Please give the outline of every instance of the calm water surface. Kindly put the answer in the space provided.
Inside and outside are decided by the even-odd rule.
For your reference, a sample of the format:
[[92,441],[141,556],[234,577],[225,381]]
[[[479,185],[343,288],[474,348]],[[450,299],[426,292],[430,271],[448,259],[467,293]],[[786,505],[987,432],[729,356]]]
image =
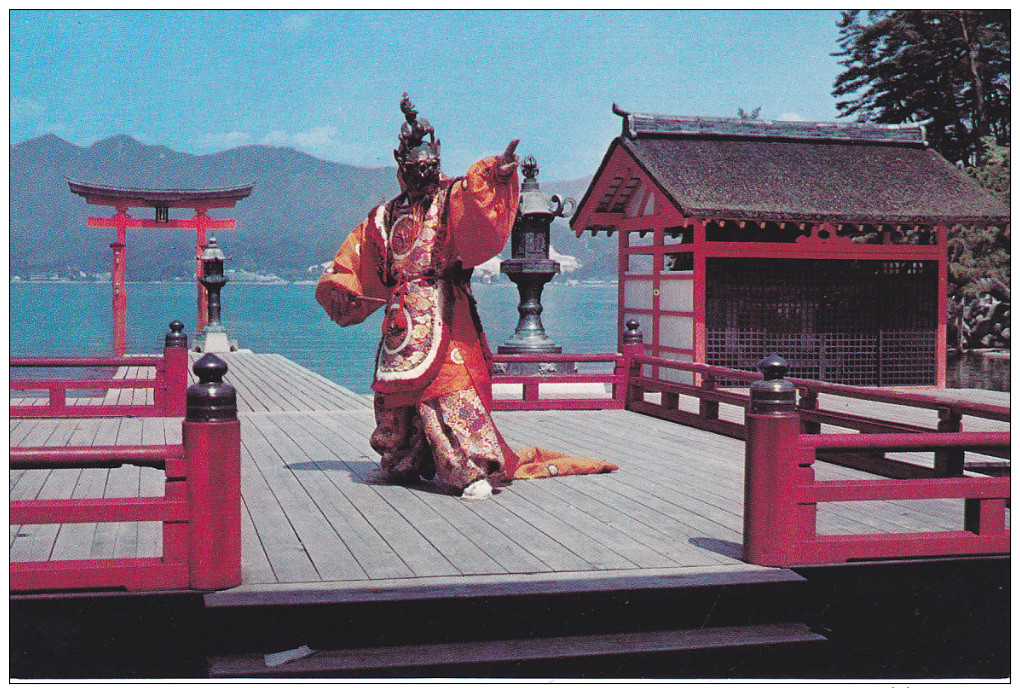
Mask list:
[[[368,393],[375,350],[380,335],[381,311],[356,327],[340,328],[330,321],[314,299],[315,284],[260,285],[247,283],[229,283],[222,292],[224,325],[240,347],[263,353],[278,353],[357,392]],[[112,351],[110,284],[93,283],[15,283],[10,285],[10,355],[109,355]],[[544,289],[542,320],[548,335],[568,353],[597,353],[615,350],[617,289],[615,284],[570,285],[552,282]],[[176,318],[184,322],[190,341],[194,342],[196,286],[189,283],[128,283],[127,347],[131,353],[156,353],[161,347],[168,323]],[[486,334],[492,349],[511,338],[518,319],[518,293],[512,283],[473,284]],[[1010,391],[1009,359],[968,355],[949,363],[947,384],[952,387],[975,387]]]
[[[231,338],[241,347],[260,353],[278,353],[359,393],[368,393],[381,324],[381,310],[359,325],[341,328],[330,321],[314,298],[315,284],[264,285],[229,282],[222,292],[222,320]],[[112,352],[111,285],[100,283],[14,283],[10,285],[10,352],[11,356],[108,355]],[[542,319],[548,335],[567,352],[594,353],[615,350],[616,285],[563,285],[552,283],[544,290]],[[128,283],[127,349],[129,353],[156,353],[161,347],[168,323],[177,318],[183,322],[190,341],[194,343],[196,286],[188,283]],[[518,318],[516,289],[511,283],[472,285],[488,340],[493,348],[512,337]]]

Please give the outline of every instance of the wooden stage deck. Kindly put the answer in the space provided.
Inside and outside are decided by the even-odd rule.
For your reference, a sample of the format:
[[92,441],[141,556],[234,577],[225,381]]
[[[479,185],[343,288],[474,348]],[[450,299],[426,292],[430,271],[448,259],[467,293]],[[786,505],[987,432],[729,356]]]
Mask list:
[[[429,597],[479,592],[497,585],[502,590],[605,589],[639,580],[645,585],[703,584],[705,580],[766,581],[795,577],[793,572],[752,566],[740,561],[743,499],[743,442],[625,411],[496,412],[494,420],[512,446],[536,445],[620,464],[617,473],[515,482],[488,501],[462,501],[427,483],[420,487],[391,486],[373,479],[378,463],[368,439],[374,424],[370,399],[342,388],[279,355],[238,352],[224,355],[230,369],[226,379],[237,388],[242,429],[243,585],[206,596],[206,605],[218,606]],[[160,550],[160,528],[155,524],[73,524],[10,527],[10,560],[156,556]],[[10,420],[11,446],[180,443],[180,419],[115,418],[111,419]],[[10,499],[45,499],[159,495],[163,476],[152,468],[124,467],[115,469],[10,471]],[[957,529],[964,518],[962,501],[932,500],[826,505],[818,511],[820,533],[871,533]],[[851,469],[818,463],[818,479],[864,477]],[[1006,404],[1008,393],[945,391]],[[1008,424],[976,421],[965,430],[1008,429]],[[905,422],[934,422],[920,411]]]

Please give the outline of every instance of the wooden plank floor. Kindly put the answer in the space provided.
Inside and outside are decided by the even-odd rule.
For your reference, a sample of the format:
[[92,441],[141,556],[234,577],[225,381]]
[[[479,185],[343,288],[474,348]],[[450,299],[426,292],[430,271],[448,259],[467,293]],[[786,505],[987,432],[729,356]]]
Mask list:
[[[769,577],[771,571],[740,562],[743,494],[743,442],[624,411],[541,411],[496,413],[494,419],[512,447],[535,445],[617,463],[621,469],[611,474],[517,481],[488,501],[462,501],[430,483],[410,487],[388,485],[377,480],[378,461],[368,442],[374,423],[370,398],[348,391],[278,355],[235,352],[224,356],[230,366],[226,380],[237,388],[242,428],[243,586],[210,596],[217,605],[281,594],[355,597],[385,591],[418,591],[445,585],[511,585],[525,581],[568,582],[571,587],[600,580],[647,576],[694,580],[707,575]],[[159,555],[161,533],[157,524],[77,524],[10,527],[11,561]],[[10,420],[11,446],[180,443],[180,419],[116,419]],[[950,499],[827,505],[819,509],[819,532],[836,534],[957,529],[963,521],[962,503]],[[10,472],[11,499],[160,495],[162,474],[154,469],[125,468]],[[818,463],[817,479],[866,477],[854,470]]]

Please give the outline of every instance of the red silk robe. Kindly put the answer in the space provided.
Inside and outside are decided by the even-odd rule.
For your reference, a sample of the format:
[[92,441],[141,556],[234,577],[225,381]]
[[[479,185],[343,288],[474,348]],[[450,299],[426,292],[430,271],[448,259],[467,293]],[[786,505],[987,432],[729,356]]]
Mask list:
[[[519,188],[516,171],[500,176],[495,171],[495,157],[473,164],[465,177],[444,181],[439,192],[418,205],[391,203],[377,207],[348,237],[317,285],[316,298],[333,320],[343,326],[361,322],[380,306],[385,309],[383,328],[372,388],[376,391],[377,417],[381,409],[397,409],[448,397],[455,392],[472,389],[482,402],[487,417],[491,399],[491,383],[486,356],[487,350],[470,291],[468,270],[499,254],[510,235],[518,206]],[[513,471],[517,458],[497,433],[498,447],[486,463]]]
[[447,484],[462,488],[484,476],[497,483],[504,479],[615,471],[617,465],[528,447],[515,454],[507,445],[490,419],[491,381],[486,357],[488,351],[471,295],[467,270],[499,254],[508,239],[516,214],[519,192],[516,172],[501,178],[494,173],[494,157],[474,163],[465,177],[445,181],[440,192],[417,207],[401,207],[393,203],[373,209],[366,220],[352,231],[319,281],[315,297],[332,319],[342,326],[359,323],[380,307],[386,308],[374,379],[377,427],[371,444],[382,456],[381,467],[396,478],[430,477],[434,469]]
[[342,326],[361,322],[377,309],[385,304],[384,333],[372,389],[387,396],[387,407],[412,403],[471,386],[480,387],[483,398],[491,398],[491,384],[483,354],[481,335],[472,314],[471,298],[465,275],[456,273],[458,264],[468,270],[499,254],[508,239],[516,214],[519,192],[516,172],[499,179],[494,172],[495,157],[474,163],[465,177],[444,181],[444,189],[430,200],[429,206],[400,217],[389,217],[391,208],[379,206],[351,233],[318,283],[316,298],[333,320]]

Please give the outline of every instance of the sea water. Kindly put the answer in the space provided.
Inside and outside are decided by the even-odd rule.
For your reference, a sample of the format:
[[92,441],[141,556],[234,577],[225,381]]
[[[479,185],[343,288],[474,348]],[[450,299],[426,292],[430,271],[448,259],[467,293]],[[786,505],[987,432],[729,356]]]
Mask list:
[[[381,310],[359,325],[341,328],[330,321],[314,298],[315,284],[262,284],[230,282],[222,291],[222,319],[229,335],[239,347],[261,353],[278,353],[358,393],[369,393],[375,352],[380,336]],[[62,356],[111,355],[113,347],[111,293],[110,283],[28,282],[10,284],[10,356]],[[548,336],[567,353],[604,353],[616,350],[616,284],[560,283],[555,280],[544,287],[542,321]],[[180,318],[192,344],[195,338],[196,284],[180,283],[128,283],[127,352],[131,353],[158,354],[170,321]],[[519,295],[513,284],[502,282],[473,284],[483,325],[492,350],[512,337],[518,320]],[[987,357],[965,356],[948,364],[948,385],[1009,391],[1009,358],[1000,356],[990,363]]]
[[[341,328],[331,322],[314,298],[315,284],[262,284],[231,282],[221,291],[221,319],[230,337],[240,348],[260,353],[277,353],[358,393],[369,393],[376,348],[380,337],[381,310],[359,325]],[[27,282],[10,284],[10,356],[101,356],[113,354],[111,290],[110,283]],[[542,319],[547,335],[567,353],[599,353],[616,351],[616,284],[552,284],[545,286]],[[190,340],[194,344],[197,294],[196,284],[182,283],[128,283],[126,345],[128,353],[158,354],[171,320],[180,319]],[[519,318],[517,310],[520,295],[510,283],[473,284],[473,290],[488,341],[493,349],[511,338]]]

